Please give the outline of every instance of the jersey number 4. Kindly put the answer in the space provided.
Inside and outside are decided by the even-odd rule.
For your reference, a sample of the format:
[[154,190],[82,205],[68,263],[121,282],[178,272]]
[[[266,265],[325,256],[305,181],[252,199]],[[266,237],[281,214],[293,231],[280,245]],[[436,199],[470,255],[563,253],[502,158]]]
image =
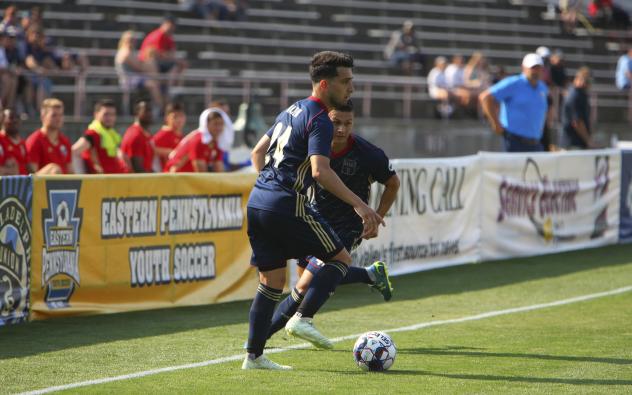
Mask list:
[[284,130],[284,126],[280,121],[275,127],[272,136],[270,145],[271,149],[266,157],[266,165],[270,160],[270,158],[274,159],[273,165],[278,168],[284,156],[284,148],[288,142],[291,134],[292,126],[287,126]]

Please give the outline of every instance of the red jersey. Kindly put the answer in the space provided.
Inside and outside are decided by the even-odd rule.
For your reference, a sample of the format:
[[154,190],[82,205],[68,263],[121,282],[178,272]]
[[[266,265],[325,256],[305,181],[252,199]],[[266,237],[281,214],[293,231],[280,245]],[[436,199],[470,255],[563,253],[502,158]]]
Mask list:
[[[155,148],[167,148],[173,150],[179,144],[182,139],[182,136],[178,134],[172,129],[167,128],[163,128],[158,131],[151,139],[154,144]],[[160,156],[161,167],[165,167],[167,160],[161,157]]]
[[[108,155],[107,151],[101,146],[101,137],[98,132],[88,129],[84,133],[84,137],[90,142],[92,147],[96,150],[97,158],[105,174],[109,174],[126,173],[127,171],[126,165],[116,156],[112,157]],[[96,174],[91,156],[91,150],[86,150],[81,155],[85,163],[87,173],[92,174]]]
[[192,162],[195,160],[204,160],[208,164],[223,160],[224,152],[218,148],[216,142],[212,141],[206,144],[202,142],[202,133],[195,131],[186,138],[176,147],[174,156],[170,158],[165,166],[164,170],[168,171],[172,166],[176,165],[182,161],[184,161],[183,166],[176,171],[178,172],[193,172],[194,170]]
[[159,28],[157,28],[146,36],[143,41],[139,53],[139,60],[145,60],[145,55],[148,50],[153,49],[158,52],[162,53],[175,50],[175,43],[172,37],[168,35],[163,31]]
[[18,137],[19,141],[15,144],[10,137],[0,133],[0,149],[3,151],[0,153],[0,157],[5,157],[2,159],[0,159],[0,164],[4,164],[7,159],[12,158],[17,162],[20,175],[27,175],[28,173],[27,165],[28,161],[27,151],[26,146],[24,140]]
[[61,169],[64,174],[68,174],[68,167],[71,163],[71,145],[69,139],[59,131],[58,140],[56,145],[49,140],[48,136],[39,129],[31,134],[26,140],[26,144],[28,159],[29,163],[35,163],[38,170],[51,163],[57,164]]
[[146,172],[153,172],[152,168],[154,153],[150,140],[151,135],[144,130],[139,124],[132,124],[126,131],[122,140],[121,147],[122,152],[131,160],[134,157],[141,157],[143,160],[143,167]]

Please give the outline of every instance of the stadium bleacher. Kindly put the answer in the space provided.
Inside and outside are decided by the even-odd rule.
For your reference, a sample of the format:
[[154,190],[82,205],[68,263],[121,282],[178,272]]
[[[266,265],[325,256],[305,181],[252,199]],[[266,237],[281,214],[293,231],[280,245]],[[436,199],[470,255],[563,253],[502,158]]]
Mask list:
[[[180,56],[186,57],[190,66],[185,75],[186,84],[174,92],[184,98],[193,113],[202,109],[210,97],[222,96],[235,106],[252,92],[258,95],[266,113],[275,113],[288,99],[303,96],[309,87],[304,72],[310,55],[321,49],[348,50],[356,59],[356,76],[367,76],[356,88],[356,98],[363,101],[364,115],[376,117],[405,117],[424,118],[432,115],[432,104],[427,95],[424,76],[389,79],[396,73],[382,57],[382,51],[392,31],[398,28],[404,19],[412,19],[417,27],[417,35],[427,56],[462,54],[467,57],[475,50],[482,51],[493,64],[501,65],[511,72],[515,72],[522,56],[541,45],[563,50],[569,72],[585,64],[593,69],[600,119],[618,122],[626,120],[627,96],[614,88],[613,76],[618,54],[607,49],[608,36],[571,37],[563,35],[557,21],[541,18],[547,2],[491,0],[480,1],[452,0],[441,2],[422,0],[414,2],[375,0],[251,0],[247,20],[237,22],[200,20],[176,1],[70,0],[15,1],[23,9],[36,5],[43,8],[47,34],[55,39],[59,46],[86,55],[92,66],[85,77],[85,96],[81,109],[70,108],[70,114],[83,115],[100,94],[121,95],[113,68],[113,56],[121,32],[130,29],[137,31],[138,38],[156,27],[166,14],[176,17],[177,29],[175,36]],[[67,78],[55,84],[54,93],[69,103],[75,103],[76,83]],[[207,71],[209,76],[212,95],[200,83]],[[62,6],[73,6],[73,13],[60,12]],[[300,73],[302,78],[289,78],[290,73]],[[375,80],[368,86],[369,79]]]

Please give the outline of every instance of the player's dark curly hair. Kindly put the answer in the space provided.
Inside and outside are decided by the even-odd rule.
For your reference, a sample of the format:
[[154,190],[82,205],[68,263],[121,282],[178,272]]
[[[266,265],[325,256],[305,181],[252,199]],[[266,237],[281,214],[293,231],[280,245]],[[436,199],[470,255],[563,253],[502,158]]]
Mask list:
[[312,82],[317,83],[324,79],[330,79],[337,76],[337,67],[344,67],[353,68],[353,59],[350,54],[332,51],[323,51],[315,54],[312,58],[309,70]]
[[354,106],[352,100],[348,100],[345,104],[338,106],[335,107],[335,110],[339,112],[345,112],[350,113],[354,111]]

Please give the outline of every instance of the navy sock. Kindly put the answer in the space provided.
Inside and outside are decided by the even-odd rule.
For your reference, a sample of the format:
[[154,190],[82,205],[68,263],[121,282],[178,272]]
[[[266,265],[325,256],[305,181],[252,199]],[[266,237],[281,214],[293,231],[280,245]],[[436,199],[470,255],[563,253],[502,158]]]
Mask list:
[[296,288],[294,288],[291,293],[286,299],[281,302],[274,313],[268,335],[268,339],[275,333],[284,327],[287,322],[296,312],[303,299],[303,295],[298,292]]
[[297,311],[303,317],[312,318],[315,314],[335,290],[337,286],[348,271],[348,266],[342,262],[332,261],[325,264],[317,273],[312,280],[303,300]]
[[373,284],[373,282],[370,278],[366,269],[352,266],[350,266],[346,276],[342,279],[340,283],[341,285],[346,284],[358,283]]
[[272,288],[262,284],[259,284],[257,291],[252,303],[249,315],[249,333],[247,349],[248,353],[253,355],[255,359],[263,353],[272,317],[276,303],[280,300],[282,294],[282,290]]

